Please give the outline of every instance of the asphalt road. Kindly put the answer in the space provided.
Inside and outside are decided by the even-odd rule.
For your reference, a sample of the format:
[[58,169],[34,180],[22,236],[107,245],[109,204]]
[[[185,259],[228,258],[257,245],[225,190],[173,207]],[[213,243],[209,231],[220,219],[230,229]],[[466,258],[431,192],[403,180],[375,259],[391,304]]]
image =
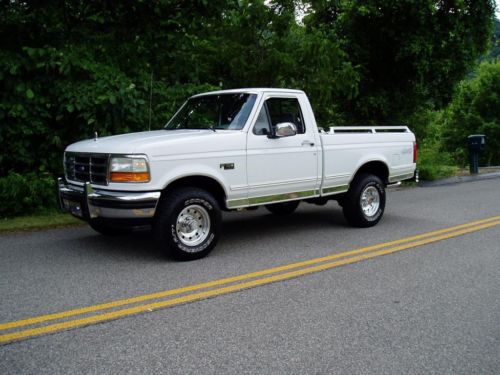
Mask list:
[[[500,374],[500,224],[398,252],[298,277],[155,311],[34,337],[0,346],[0,374],[37,373],[185,373],[216,374],[230,373],[398,374],[405,373]],[[347,226],[337,205],[333,203],[320,207],[303,204],[290,218],[279,218],[260,210],[226,215],[223,236],[218,246],[209,257],[195,262],[177,263],[166,259],[156,251],[147,233],[138,233],[122,238],[106,238],[85,227],[0,235],[0,323],[13,321],[191,285],[338,253],[500,215],[500,179],[446,186],[389,191],[385,218],[373,229],[355,229]]]

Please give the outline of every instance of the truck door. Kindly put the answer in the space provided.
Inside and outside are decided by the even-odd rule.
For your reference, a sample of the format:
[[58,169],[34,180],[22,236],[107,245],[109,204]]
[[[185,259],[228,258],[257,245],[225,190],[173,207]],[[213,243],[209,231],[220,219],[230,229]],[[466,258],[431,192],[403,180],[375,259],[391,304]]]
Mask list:
[[[318,176],[318,154],[320,147],[315,140],[314,124],[305,123],[298,98],[294,97],[266,95],[264,99],[255,122],[248,132],[247,145],[247,171],[249,204],[273,202],[314,196],[319,185]],[[283,137],[272,137],[277,124],[290,123],[295,125],[297,131],[295,135]]]

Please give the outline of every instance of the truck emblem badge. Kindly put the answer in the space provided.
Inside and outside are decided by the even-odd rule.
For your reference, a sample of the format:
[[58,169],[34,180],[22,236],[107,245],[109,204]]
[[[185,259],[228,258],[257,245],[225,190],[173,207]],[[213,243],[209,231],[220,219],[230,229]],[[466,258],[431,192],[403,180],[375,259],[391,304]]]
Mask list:
[[234,169],[234,163],[222,163],[224,164],[220,164],[220,168],[225,170],[229,170]]

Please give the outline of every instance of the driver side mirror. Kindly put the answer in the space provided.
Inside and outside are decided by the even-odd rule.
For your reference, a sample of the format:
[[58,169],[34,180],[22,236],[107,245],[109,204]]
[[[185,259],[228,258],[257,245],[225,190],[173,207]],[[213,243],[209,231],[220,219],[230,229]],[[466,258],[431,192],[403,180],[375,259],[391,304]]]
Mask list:
[[293,136],[297,134],[297,128],[294,123],[289,122],[286,122],[282,123],[278,123],[275,127],[274,137],[276,138],[280,138],[284,137]]

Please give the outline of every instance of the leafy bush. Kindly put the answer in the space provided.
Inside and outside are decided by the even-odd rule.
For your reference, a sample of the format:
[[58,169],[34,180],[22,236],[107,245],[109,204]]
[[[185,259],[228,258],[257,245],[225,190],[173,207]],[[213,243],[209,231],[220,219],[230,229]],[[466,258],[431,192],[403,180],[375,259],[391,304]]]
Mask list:
[[[104,2],[67,0],[63,1],[3,1],[0,12],[0,177],[10,172],[62,172],[61,154],[65,146],[78,140],[93,137],[95,130],[101,136],[141,130],[160,128],[184,99],[192,93],[217,88],[272,86],[301,88],[309,92],[318,120],[325,125],[348,123],[399,123],[423,103],[436,103],[436,107],[447,102],[453,88],[486,49],[492,29],[493,0],[436,2],[432,0],[385,0],[314,2],[277,1],[221,0]],[[295,7],[311,3],[302,23],[297,23]]]
[[[322,28],[330,31],[327,36],[338,42],[357,75],[358,82],[356,96],[339,97],[336,102],[353,122],[395,124],[405,120],[420,106],[432,103],[439,108],[448,103],[452,96],[454,87],[473,67],[481,55],[486,52],[493,25],[494,1],[489,0],[467,1],[403,0],[386,0],[340,1],[306,1],[313,11],[305,16],[304,23],[309,28]],[[324,90],[335,87],[322,81],[319,86]]]
[[48,174],[37,175],[33,173],[22,175],[15,173],[10,173],[5,177],[0,178],[0,202],[3,202],[0,206],[0,217],[9,217],[19,215],[25,215],[36,212],[53,210],[57,208],[57,203],[55,185],[55,180]]
[[[392,124],[409,119],[420,140],[425,138],[427,143],[422,149],[420,166],[423,177],[434,178],[451,173],[449,155],[439,152],[441,140],[436,140],[436,134],[447,136],[447,150],[458,160],[463,150],[463,134],[483,131],[489,138],[488,162],[500,162],[498,103],[499,73],[498,64],[481,68],[474,83],[464,83],[447,113],[435,121],[433,111],[449,101],[453,88],[486,49],[492,29],[493,0],[447,2],[403,0],[395,2],[384,0],[322,2],[206,0],[181,2],[169,1],[104,2],[67,1],[63,2],[6,1],[0,9],[0,183],[0,217],[55,208],[54,183],[47,173],[62,173],[61,155],[66,145],[93,136],[95,130],[100,136],[161,128],[185,98],[198,92],[224,88],[269,86],[302,88],[309,93],[318,120],[323,124],[381,123]],[[302,23],[296,23],[296,5],[310,3]],[[457,133],[435,132],[427,126],[438,122],[441,129],[456,129]],[[424,108],[410,119],[417,108]]]
[[451,176],[457,173],[459,168],[455,166],[452,158],[450,154],[444,151],[440,151],[438,145],[435,143],[424,143],[419,151],[419,157],[417,165],[418,167],[421,179],[430,181]]
[[446,116],[442,116],[443,142],[444,148],[452,154],[457,162],[463,165],[467,163],[468,152],[466,145],[467,136],[473,134],[486,134],[486,148],[480,160],[480,165],[500,165],[500,60],[484,61],[476,71],[473,78],[461,82],[453,99],[446,111]]

